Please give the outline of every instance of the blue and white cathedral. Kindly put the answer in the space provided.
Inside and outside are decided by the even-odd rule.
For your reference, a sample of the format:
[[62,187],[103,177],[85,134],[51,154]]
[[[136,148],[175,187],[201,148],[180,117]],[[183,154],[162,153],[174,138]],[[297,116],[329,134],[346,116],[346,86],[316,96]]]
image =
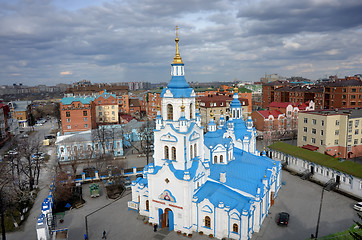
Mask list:
[[163,89],[161,96],[161,109],[158,113],[154,133],[154,149],[153,162],[145,166],[142,177],[132,183],[132,200],[128,204],[129,208],[136,210],[142,215],[147,216],[151,223],[158,224],[160,228],[166,228],[188,234],[194,232],[202,232],[208,235],[212,234],[215,238],[250,239],[253,233],[260,230],[261,225],[276,197],[281,183],[281,163],[266,156],[265,151],[261,154],[256,148],[256,132],[250,116],[245,123],[242,117],[242,109],[236,91],[230,106],[230,117],[227,122],[222,115],[218,124],[211,118],[205,134],[195,100],[197,96],[185,79],[184,64],[180,56],[178,43],[179,39],[176,33],[176,53],[171,66],[171,79],[167,87]]

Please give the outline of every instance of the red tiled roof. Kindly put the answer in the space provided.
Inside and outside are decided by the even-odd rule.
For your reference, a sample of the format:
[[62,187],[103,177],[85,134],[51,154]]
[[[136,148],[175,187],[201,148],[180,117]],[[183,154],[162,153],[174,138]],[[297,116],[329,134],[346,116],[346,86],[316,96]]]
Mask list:
[[132,117],[134,116],[128,115],[120,115],[120,119],[121,118],[128,121],[128,122],[136,118]]
[[319,149],[320,148],[309,144],[306,145],[302,146],[302,148],[312,151],[315,151]]
[[279,118],[277,117],[281,114],[284,114],[278,110],[262,110],[260,111],[256,111],[260,114],[265,118],[269,118],[270,114],[271,115],[275,118]]
[[285,108],[289,105],[292,105],[294,108],[295,104],[294,103],[288,102],[273,102],[271,103],[270,103],[269,107],[274,107]]

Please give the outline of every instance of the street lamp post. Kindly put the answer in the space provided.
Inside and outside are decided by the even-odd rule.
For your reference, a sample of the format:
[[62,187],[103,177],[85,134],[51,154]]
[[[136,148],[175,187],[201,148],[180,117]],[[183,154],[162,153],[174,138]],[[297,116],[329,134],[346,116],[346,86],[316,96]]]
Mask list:
[[315,235],[315,239],[319,238],[318,237],[319,226],[321,213],[322,208],[322,204],[324,192],[324,188],[323,186],[322,191],[320,202],[319,212],[318,217],[316,230]]

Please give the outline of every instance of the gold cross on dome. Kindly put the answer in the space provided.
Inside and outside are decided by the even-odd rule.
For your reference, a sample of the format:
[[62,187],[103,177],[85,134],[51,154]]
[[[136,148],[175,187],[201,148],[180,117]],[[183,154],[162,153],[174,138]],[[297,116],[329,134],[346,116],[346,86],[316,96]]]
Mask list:
[[176,36],[178,39],[178,32],[179,28],[176,24],[176,29],[175,27],[176,32]]

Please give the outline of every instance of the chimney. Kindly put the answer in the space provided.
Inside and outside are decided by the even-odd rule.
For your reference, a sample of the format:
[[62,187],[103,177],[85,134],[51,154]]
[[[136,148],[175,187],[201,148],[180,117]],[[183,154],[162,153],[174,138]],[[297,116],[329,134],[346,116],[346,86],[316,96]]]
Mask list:
[[225,183],[226,181],[226,172],[222,173],[220,173],[220,182]]

